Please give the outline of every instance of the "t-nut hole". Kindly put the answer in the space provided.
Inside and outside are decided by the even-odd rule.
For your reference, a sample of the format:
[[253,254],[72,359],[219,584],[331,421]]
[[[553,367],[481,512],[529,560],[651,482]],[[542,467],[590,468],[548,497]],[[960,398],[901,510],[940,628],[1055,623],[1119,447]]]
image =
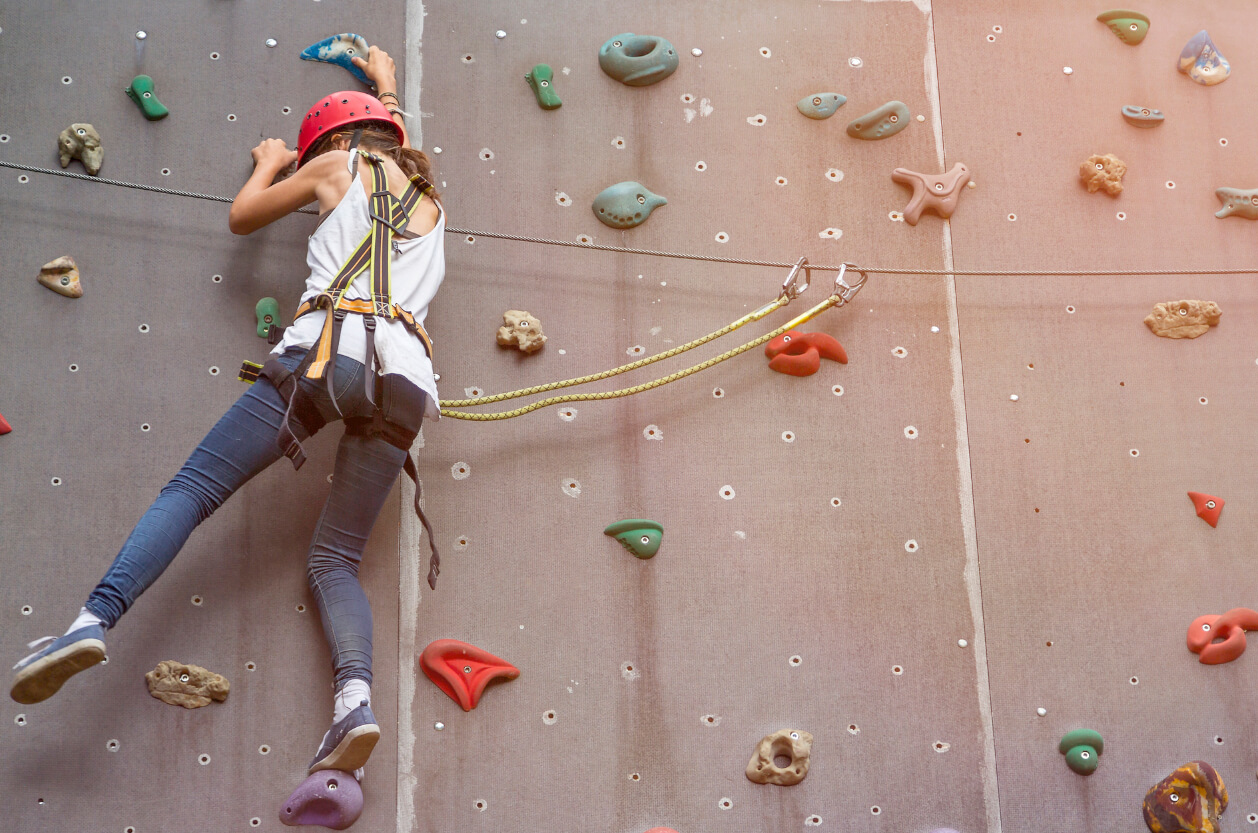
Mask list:
[[1139,681],[1138,677],[1134,676],[1132,677],[1131,677],[1129,681],[1131,685],[1138,685]]
[[216,274],[212,276],[212,281],[215,283],[221,283],[223,280],[223,276],[220,274]]
[[25,184],[30,181],[28,176],[24,174],[18,176],[19,183]]
[[24,605],[21,609],[21,613],[25,616],[31,615],[33,611],[32,607],[29,605]]
[[117,751],[120,745],[118,739],[111,739],[107,741],[106,747],[110,751]]
[[1167,189],[1173,189],[1177,186],[1174,181],[1168,181],[1164,184]]
[[236,121],[236,115],[234,114],[228,114],[227,117],[227,121],[232,122]]
[[891,668],[893,675],[903,675],[903,667],[899,665],[895,665]]
[[0,143],[7,143],[11,140],[9,134],[0,134]]
[[68,85],[72,83],[72,77],[68,76],[63,76],[61,81],[64,85]]
[[728,798],[722,797],[718,803],[718,805],[721,809],[725,809],[727,810],[732,808],[732,801]]
[[1219,141],[1219,145],[1222,146],[1226,147],[1229,141],[1225,138],[1220,138]]
[[1011,213],[1007,215],[1007,219],[1010,221],[1016,221],[1017,219],[1017,215],[1013,213]]
[[195,606],[201,606],[203,603],[203,597],[199,595],[194,595],[191,599],[191,604]]
[[59,477],[52,477],[50,483],[54,486],[58,486],[62,485],[63,480]]
[[1127,218],[1126,212],[1117,212],[1116,217],[1119,221],[1125,221]]
[[151,431],[151,425],[147,423],[143,423],[140,427],[141,432],[147,432]]
[[219,60],[220,56],[220,53],[216,52],[211,52],[210,55],[211,60]]
[[474,807],[479,811],[484,811],[487,807],[487,803],[483,799],[479,799],[474,802]]
[[14,723],[18,726],[25,726],[27,721],[25,714],[18,713],[14,719]]
[[261,825],[261,821],[260,817],[252,817],[249,823],[251,827],[258,827]]
[[147,333],[150,331],[150,327],[145,323],[143,323],[138,326],[138,331],[141,333]]
[[208,765],[211,761],[210,755],[204,753],[199,756],[198,760],[199,764],[203,766]]
[[871,814],[875,816],[880,815],[882,809],[877,805],[873,805],[870,809]]
[[295,607],[296,612],[300,613],[304,613],[307,607],[302,603],[298,603]]
[[262,755],[267,755],[271,751],[269,745],[264,744],[258,747],[258,752]]
[[252,671],[256,670],[257,665],[253,661],[245,662],[245,667],[247,671]]
[[1221,745],[1224,743],[1224,739],[1220,736],[1216,736],[1214,739],[1215,744],[1217,745]]
[[213,376],[217,376],[221,370],[216,366],[211,366],[208,370],[209,374]]

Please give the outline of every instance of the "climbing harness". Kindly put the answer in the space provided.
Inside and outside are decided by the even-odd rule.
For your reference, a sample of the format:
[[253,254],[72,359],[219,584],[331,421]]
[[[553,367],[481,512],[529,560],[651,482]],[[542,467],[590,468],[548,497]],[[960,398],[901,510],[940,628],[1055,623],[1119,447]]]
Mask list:
[[[694,374],[763,344],[783,333],[810,320],[831,307],[839,307],[851,301],[868,280],[867,270],[846,262],[840,265],[833,292],[828,298],[775,330],[733,349],[686,369],[650,382],[619,390],[598,393],[572,394],[548,398],[510,411],[491,413],[469,413],[451,408],[492,403],[609,378],[682,353],[725,335],[784,306],[808,289],[810,282],[810,270],[806,258],[801,257],[793,266],[776,299],[713,333],[664,352],[600,373],[480,398],[442,401],[441,415],[453,418],[474,421],[492,421],[513,418],[550,405],[574,401],[591,401],[617,398],[650,390]],[[861,274],[859,281],[849,284],[846,278],[849,268]],[[802,268],[804,277],[802,285],[798,279]]]
[[[311,437],[327,422],[297,382],[302,379],[325,384],[334,407],[339,414],[333,382],[342,326],[348,313],[362,316],[366,338],[365,396],[375,406],[372,417],[345,417],[346,434],[379,438],[407,453],[404,469],[415,484],[414,508],[427,533],[431,549],[428,583],[434,590],[440,561],[432,529],[421,508],[422,488],[410,450],[422,422],[425,393],[403,375],[372,370],[378,362],[375,345],[377,318],[399,320],[423,345],[426,352],[432,357],[432,341],[414,316],[392,300],[390,273],[392,237],[404,233],[414,209],[433,186],[419,174],[412,176],[400,200],[391,193],[381,158],[357,146],[362,131],[356,131],[350,145],[349,170],[353,174],[360,156],[370,164],[373,191],[369,203],[370,229],[326,288],[298,308],[293,320],[318,310],[326,312],[322,333],[295,370],[290,371],[273,357],[260,367],[254,362],[244,362],[239,378],[250,383],[266,377],[288,404],[277,438],[279,448],[298,470],[307,458],[298,433]],[[359,276],[370,270],[372,298],[351,300],[344,295]],[[283,330],[273,324],[268,331],[268,343],[278,343]]]

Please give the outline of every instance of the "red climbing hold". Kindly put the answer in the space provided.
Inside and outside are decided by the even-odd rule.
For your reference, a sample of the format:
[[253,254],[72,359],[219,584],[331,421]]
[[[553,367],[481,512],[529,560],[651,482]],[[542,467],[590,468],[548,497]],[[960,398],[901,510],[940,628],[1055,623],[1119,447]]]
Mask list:
[[12,429],[10,425],[4,418],[1,414],[0,417],[0,435],[9,433]]
[[1245,608],[1235,608],[1222,615],[1204,615],[1194,620],[1188,629],[1187,644],[1189,650],[1200,655],[1200,662],[1204,664],[1221,664],[1237,659],[1246,649],[1246,630],[1258,630],[1258,612]]
[[823,333],[803,333],[796,330],[789,330],[766,343],[765,354],[770,360],[769,365],[770,369],[789,375],[800,376],[812,375],[820,368],[820,358],[827,358],[843,364],[847,364],[847,356],[843,347],[835,338]]
[[1187,493],[1195,506],[1197,515],[1204,520],[1212,527],[1217,527],[1219,517],[1225,502],[1223,499],[1202,493],[1191,491]]
[[511,680],[519,676],[520,671],[509,663],[475,646],[454,639],[442,639],[430,643],[421,654],[420,663],[421,667],[430,680],[468,712],[476,707],[480,697],[488,684],[499,678]]
[[648,833],[678,833],[671,828],[661,827],[656,827],[645,832]]

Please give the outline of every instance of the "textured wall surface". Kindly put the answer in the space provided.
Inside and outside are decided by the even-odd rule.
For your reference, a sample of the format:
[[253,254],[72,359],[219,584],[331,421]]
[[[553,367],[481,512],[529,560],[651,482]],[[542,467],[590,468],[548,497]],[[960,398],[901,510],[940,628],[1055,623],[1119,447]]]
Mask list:
[[[299,115],[321,93],[355,84],[341,69],[296,61],[301,48],[338,31],[357,31],[395,55],[413,132],[430,154],[453,227],[757,260],[1011,272],[991,277],[874,274],[855,301],[804,326],[840,339],[851,359],[801,379],[769,372],[760,348],[665,387],[614,401],[554,405],[510,421],[428,423],[418,452],[427,505],[445,560],[436,592],[422,583],[424,554],[401,483],[372,535],[363,575],[376,617],[376,710],[386,734],[368,766],[363,831],[598,830],[933,831],[1143,830],[1139,805],[1148,787],[1189,759],[1214,763],[1230,790],[1229,830],[1258,813],[1252,658],[1208,668],[1183,648],[1191,619],[1255,603],[1251,459],[1258,445],[1244,420],[1256,386],[1252,275],[1048,277],[1015,273],[1059,269],[1202,270],[1253,267],[1253,226],[1215,217],[1214,188],[1258,186],[1253,119],[1255,10],[1238,0],[1197,7],[1160,0],[1140,8],[1153,22],[1144,44],[1124,46],[1080,3],[1011,8],[1000,2],[669,3],[309,1],[122,6],[98,23],[85,2],[49,9],[0,0],[0,161],[55,167],[56,132],[88,120],[105,136],[105,177],[231,196],[260,137],[295,138]],[[0,310],[0,412],[15,426],[0,447],[0,650],[18,659],[27,640],[62,630],[145,506],[240,389],[235,366],[265,352],[252,330],[255,300],[274,294],[287,315],[301,286],[307,217],[290,218],[248,239],[229,235],[222,206],[0,169],[0,236],[10,303]],[[173,814],[202,830],[278,829],[278,804],[298,782],[327,721],[327,651],[304,580],[304,553],[326,489],[337,431],[329,429],[300,473],[274,466],[202,527],[168,573],[109,636],[110,664],[83,674],[45,705],[0,707],[0,779],[18,829],[164,831]],[[786,269],[657,258],[449,234],[447,282],[429,314],[444,398],[489,394],[600,371],[705,335],[774,298]],[[417,652],[439,637],[471,641],[522,669],[466,714],[419,672]],[[678,71],[654,87],[627,88],[598,69],[597,47],[623,32],[667,36],[681,55]],[[233,680],[228,702],[188,713],[149,698],[141,675],[168,657],[208,666]],[[974,174],[951,220],[900,221],[910,191],[889,178],[896,166],[935,174],[960,161]],[[809,777],[795,787],[753,785],[743,772],[759,738],[786,727],[815,736]],[[786,310],[682,356],[589,387],[610,391],[672,373],[767,332],[828,294],[834,273],[813,271],[813,287]],[[1195,341],[1158,340],[1141,323],[1157,301],[1217,300],[1223,323]],[[605,186],[635,179],[669,200],[639,229],[604,227],[589,206]],[[1203,88],[1174,70],[1180,47],[1204,26],[1233,65],[1227,83]],[[503,310],[524,308],[541,318],[550,342],[532,357],[494,345]],[[1100,769],[1087,780],[1068,771],[1055,747],[1062,733],[1086,725],[1107,739]],[[848,138],[845,124],[893,98],[909,106],[909,127],[880,143]],[[635,559],[601,529],[631,516],[662,522],[664,542],[653,560]],[[1091,153],[1114,153],[1130,166],[1121,197],[1086,193],[1076,172]],[[64,253],[79,260],[87,295],[71,302],[35,284],[39,265]],[[171,117],[148,124],[120,91],[139,71],[152,75]],[[538,62],[552,65],[562,109],[541,111],[522,77]],[[804,119],[794,102],[822,90],[849,98],[831,120]],[[1217,530],[1194,516],[1188,489],[1228,500]],[[1124,103],[1161,108],[1167,123],[1144,132],[1121,121]]]

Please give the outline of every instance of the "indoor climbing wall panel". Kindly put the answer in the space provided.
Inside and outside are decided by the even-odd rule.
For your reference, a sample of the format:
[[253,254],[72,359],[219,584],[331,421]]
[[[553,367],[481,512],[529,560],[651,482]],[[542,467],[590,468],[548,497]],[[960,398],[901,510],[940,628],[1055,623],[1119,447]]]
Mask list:
[[[0,311],[0,411],[14,430],[0,439],[0,647],[9,664],[24,656],[27,641],[64,631],[140,515],[218,417],[246,387],[235,379],[241,359],[261,359],[268,347],[255,334],[255,302],[276,295],[287,318],[305,277],[304,248],[314,217],[294,217],[250,238],[233,237],[227,230],[227,206],[3,169],[0,184],[6,303]],[[301,781],[332,715],[328,650],[305,578],[305,552],[327,491],[338,433],[330,429],[310,444],[311,460],[296,474],[285,461],[258,477],[196,532],[172,567],[107,637],[109,664],[83,672],[48,702],[23,707],[5,696],[0,712],[6,830],[170,831],[172,823],[207,831],[278,830],[280,804]],[[341,68],[298,61],[300,49],[357,21],[371,20],[374,41],[401,57],[402,2],[303,3],[276,3],[114,3],[106,16],[90,13],[90,4],[0,4],[0,159],[57,168],[57,134],[72,123],[91,123],[104,139],[103,177],[232,197],[251,170],[250,150],[263,137],[296,138],[299,116],[321,94],[353,82]],[[368,547],[363,574],[375,615],[376,714],[387,726],[395,725],[398,541],[398,502],[390,501]],[[167,658],[198,664],[229,678],[228,700],[190,711],[151,698],[143,675]],[[395,816],[395,743],[384,743],[368,764],[362,829],[392,829]],[[82,273],[83,297],[71,300],[37,284],[40,265],[69,253]],[[122,91],[140,74],[149,74],[169,116],[150,123]]]
[[[1250,324],[1258,299],[1252,275],[1133,275],[1106,277],[958,277],[957,288],[1003,830],[1038,830],[1049,817],[1057,829],[1142,830],[1139,806],[1146,790],[1186,761],[1207,760],[1221,773],[1230,795],[1224,829],[1236,830],[1258,821],[1252,656],[1219,666],[1202,665],[1185,647],[1185,632],[1196,617],[1254,605],[1257,586],[1250,562],[1256,520],[1250,462],[1257,448],[1251,427],[1258,351]],[[1240,269],[1254,266],[1253,227],[1240,217],[1216,219],[1215,188],[1257,186],[1252,42],[1258,11],[1240,1],[1193,5],[1154,1],[1134,6],[1152,21],[1141,45],[1126,45],[1093,19],[1102,7],[1072,2],[1034,16],[1012,13],[1006,3],[939,4],[934,22],[947,153],[971,165],[980,184],[951,219],[956,269]],[[1224,312],[1217,326],[1197,339],[1159,339],[1142,323],[1157,303],[1191,299],[1215,301]],[[1203,27],[1232,64],[1231,78],[1216,86],[1201,86],[1175,70],[1179,50]],[[1099,731],[1106,741],[1098,770],[1086,780],[1069,771],[1054,750],[1063,733],[1081,726]],[[1122,194],[1087,193],[1075,173],[1092,154],[1114,154],[1128,165]],[[1225,498],[1217,529],[1197,517],[1188,490]],[[1122,119],[1123,105],[1160,109],[1166,122],[1141,130]]]
[[[440,637],[472,642],[519,667],[520,679],[490,689],[470,714],[421,677],[408,709],[415,740],[410,806],[402,797],[402,830],[769,830],[984,829],[990,800],[976,584],[968,582],[964,528],[947,283],[939,278],[890,280],[874,276],[852,306],[827,312],[802,328],[836,337],[850,356],[804,379],[771,372],[761,348],[663,388],[616,400],[563,403],[503,422],[442,421],[426,427],[421,471],[445,566],[436,592],[424,590],[415,628],[417,649]],[[843,260],[943,267],[943,231],[935,217],[914,228],[891,219],[911,193],[888,179],[896,166],[936,173],[941,162],[928,18],[911,3],[739,3],[721,8],[648,2],[618,9],[575,2],[428,5],[423,38],[423,135],[454,227],[717,256],[836,264]],[[430,318],[444,398],[464,398],[592,373],[669,349],[720,328],[774,298],[788,270],[645,257],[499,240],[470,233],[447,236],[448,276]],[[620,33],[664,36],[679,54],[677,71],[652,87],[626,87],[599,69],[598,47]],[[814,271],[812,288],[787,309],[702,348],[590,387],[609,391],[664,376],[766,333],[830,293],[835,273]],[[798,786],[757,785],[743,773],[761,738],[785,727],[813,734],[811,769]],[[631,180],[668,199],[637,229],[605,227],[591,207],[600,191]],[[508,308],[538,315],[550,340],[533,356],[493,345],[494,332]],[[908,127],[890,140],[867,142],[846,136],[845,124],[893,99],[908,105]],[[665,528],[658,555],[640,561],[602,531],[624,518],[653,519]],[[804,118],[795,102],[821,90],[840,92],[848,103],[829,121]],[[524,77],[539,62],[550,65],[560,109],[541,109]],[[516,400],[474,409],[506,410]]]

